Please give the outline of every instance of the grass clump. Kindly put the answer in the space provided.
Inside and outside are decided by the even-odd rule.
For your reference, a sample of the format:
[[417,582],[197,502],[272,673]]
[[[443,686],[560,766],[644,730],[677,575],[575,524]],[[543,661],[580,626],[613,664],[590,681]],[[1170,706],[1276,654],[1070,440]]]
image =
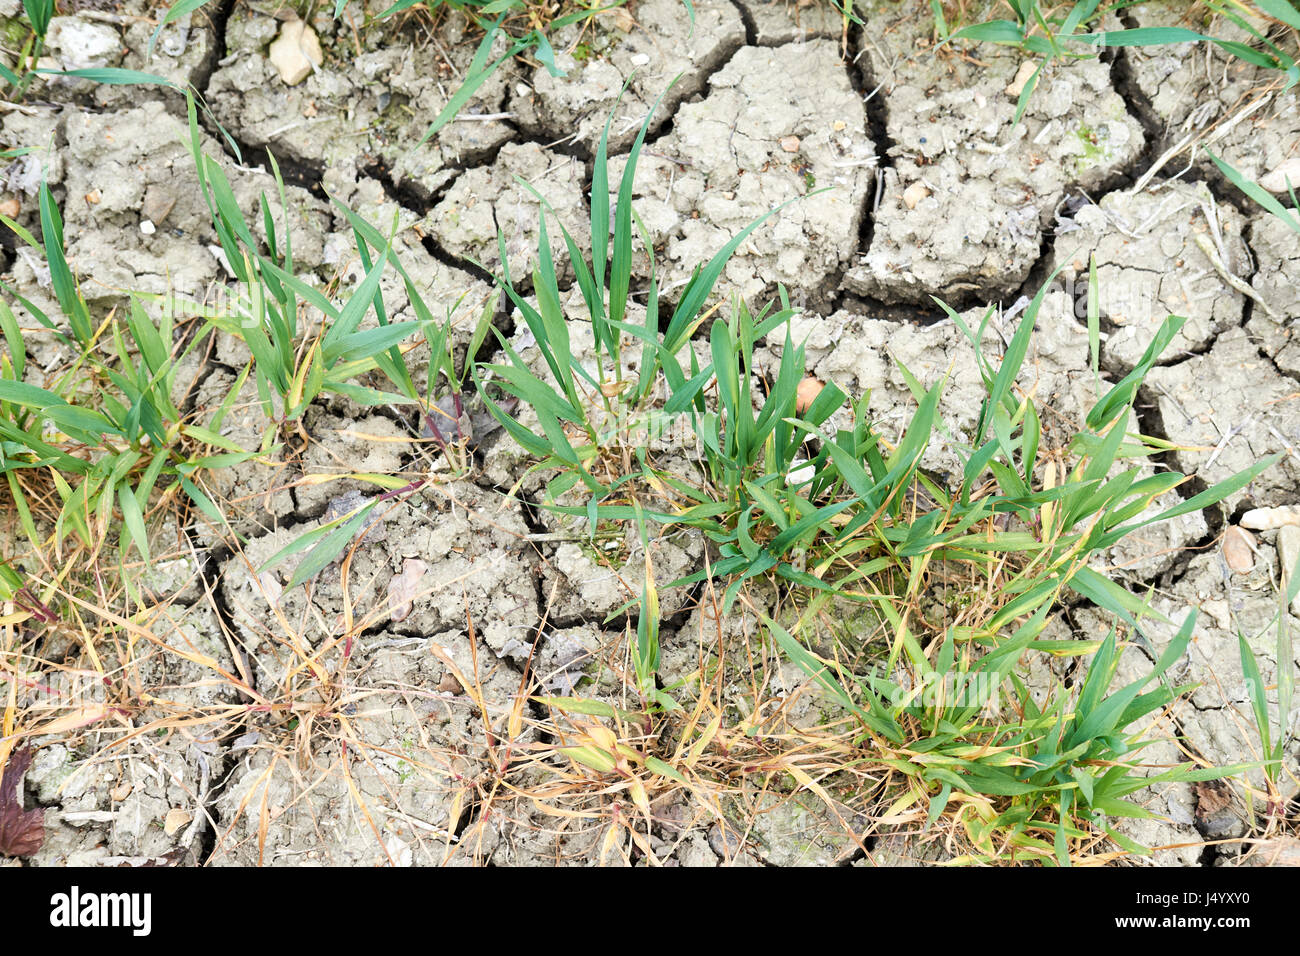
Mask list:
[[[1183,43],[1209,43],[1243,62],[1284,74],[1286,89],[1300,82],[1300,68],[1295,59],[1295,31],[1300,29],[1300,10],[1289,0],[1254,0],[1253,4],[1231,0],[1207,0],[1208,14],[1228,21],[1250,38],[1249,42],[1227,39],[1181,26],[1132,27],[1110,30],[1102,29],[1102,16],[1140,5],[1140,1],[1103,4],[1102,0],[1079,0],[1069,5],[1047,5],[1035,0],[1001,0],[1006,15],[966,24],[951,30],[942,0],[929,0],[936,31],[942,45],[958,40],[1014,46],[1039,59],[1038,66],[1020,91],[1015,120],[1020,119],[1046,66],[1053,61],[1097,56],[1100,50],[1118,47],[1150,48]],[[965,20],[965,3],[959,4],[959,18]]]
[[[711,314],[703,307],[724,265],[747,231],[697,271],[661,333],[654,279],[649,281],[645,324],[626,322],[631,294],[632,187],[640,139],[629,156],[608,232],[606,159],[601,146],[593,178],[592,261],[565,232],[594,346],[594,362],[572,349],[574,322],[564,312],[544,228],[533,280],[534,307],[505,270],[499,280],[537,340],[542,362],[532,366],[501,338],[505,361],[475,367],[481,394],[499,387],[533,408],[536,431],[488,402],[500,421],[548,473],[546,506],[559,514],[640,527],[689,526],[703,531],[713,547],[705,569],[662,587],[719,586],[723,616],[738,599],[759,610],[771,637],[859,726],[851,745],[859,760],[882,771],[895,813],[923,806],[927,821],[961,821],[973,861],[1011,856],[1066,864],[1103,834],[1133,851],[1140,849],[1112,827],[1114,818],[1148,814],[1124,798],[1157,780],[1203,779],[1241,769],[1180,766],[1149,779],[1134,758],[1146,744],[1133,727],[1188,689],[1169,685],[1164,674],[1186,649],[1194,618],[1189,617],[1147,677],[1114,688],[1124,633],[1152,647],[1141,623],[1155,612],[1089,563],[1139,528],[1215,505],[1274,463],[1274,457],[1159,512],[1152,504],[1187,479],[1143,466],[1168,446],[1130,429],[1138,388],[1184,322],[1171,315],[1133,371],[1100,394],[1061,456],[1046,448],[1034,397],[1016,387],[1048,286],[1031,301],[1001,357],[983,350],[991,307],[976,328],[948,309],[976,350],[986,395],[958,477],[946,482],[920,468],[922,459],[942,427],[938,411],[944,380],[926,389],[903,367],[918,409],[896,445],[873,427],[866,394],[853,401],[833,384],[800,401],[805,354],[791,338],[789,306],[754,316],[741,302],[707,326],[707,362],[691,344]],[[647,715],[675,710],[675,700],[654,684],[658,647],[658,586],[648,559],[635,637],[629,636],[636,686]],[[652,413],[693,438],[701,458],[696,469],[662,469],[646,445],[620,447],[627,430],[604,426]],[[1033,651],[1083,659],[1088,675],[1076,692],[1058,683],[1037,701],[1016,672],[1022,656]],[[1117,622],[1105,639],[1046,640],[1043,629],[1067,600],[1083,598]],[[873,623],[859,639],[865,651],[850,664],[823,650],[822,628],[850,616]],[[764,382],[756,373],[755,351],[769,334],[785,332],[778,369]],[[783,624],[746,587],[760,582],[787,608]],[[625,378],[620,357],[629,342],[642,346],[638,375]],[[609,705],[590,700],[564,706],[605,714]],[[1094,308],[1088,319],[1095,361],[1099,319]],[[936,616],[923,610],[937,599],[944,607]],[[559,500],[572,491],[586,503]]]
[[52,319],[33,303],[5,288],[74,358],[43,387],[28,382],[27,353],[22,332],[9,305],[0,300],[0,323],[9,352],[0,361],[0,465],[22,526],[36,553],[64,557],[64,542],[71,536],[87,550],[98,550],[117,508],[121,518],[120,555],[124,561],[132,544],[147,564],[150,555],[146,516],[154,490],[166,488],[163,498],[173,497],[178,488],[198,507],[214,515],[218,510],[196,482],[199,470],[232,465],[253,455],[220,436],[220,423],[228,407],[220,407],[206,423],[194,422],[177,407],[177,362],[202,343],[203,333],[178,345],[173,317],[166,309],[159,321],[148,316],[142,297],[132,296],[123,316],[116,309],[100,322],[92,314],[64,257],[62,221],[49,189],[43,183],[39,191],[43,243],[20,228],[19,237],[44,253],[62,316]]

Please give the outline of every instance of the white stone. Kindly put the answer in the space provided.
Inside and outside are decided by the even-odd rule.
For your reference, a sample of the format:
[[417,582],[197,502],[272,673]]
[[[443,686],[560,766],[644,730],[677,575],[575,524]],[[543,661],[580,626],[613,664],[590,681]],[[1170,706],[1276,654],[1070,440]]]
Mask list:
[[1247,511],[1242,517],[1240,523],[1242,527],[1254,530],[1271,530],[1290,525],[1300,526],[1300,507],[1294,506],[1282,506],[1273,508],[1258,508]]
[[323,64],[323,54],[316,32],[302,21],[297,19],[286,22],[278,37],[269,47],[269,59],[286,85],[297,85]]
[[1006,87],[1005,91],[1008,95],[1018,98],[1026,85],[1036,72],[1038,68],[1034,61],[1026,60],[1021,65],[1013,81]]
[[921,200],[931,195],[930,190],[922,183],[918,181],[911,184],[903,191],[903,201],[908,209],[914,209]]
[[122,54],[123,46],[119,33],[108,25],[90,22],[74,16],[51,18],[47,37],[48,49],[57,61],[59,69],[73,70],[104,67],[116,62]]
[[1288,183],[1300,193],[1300,157],[1294,157],[1284,161],[1267,174],[1260,178],[1259,185],[1271,193],[1284,194],[1288,192]]

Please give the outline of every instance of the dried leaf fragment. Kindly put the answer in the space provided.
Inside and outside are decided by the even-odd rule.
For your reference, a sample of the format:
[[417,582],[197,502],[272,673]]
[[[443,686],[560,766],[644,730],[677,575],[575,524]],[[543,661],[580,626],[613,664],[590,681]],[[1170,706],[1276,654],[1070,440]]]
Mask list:
[[29,746],[13,750],[0,772],[0,854],[17,857],[32,856],[39,850],[44,840],[43,809],[24,810],[19,784],[31,761],[33,755]]
[[1198,781],[1194,787],[1196,799],[1196,816],[1203,821],[1208,821],[1231,804],[1231,791],[1228,786],[1220,781]]
[[429,568],[423,560],[416,558],[404,558],[402,570],[389,581],[388,596],[391,620],[396,623],[405,620],[413,610],[413,602],[419,590],[420,581]]

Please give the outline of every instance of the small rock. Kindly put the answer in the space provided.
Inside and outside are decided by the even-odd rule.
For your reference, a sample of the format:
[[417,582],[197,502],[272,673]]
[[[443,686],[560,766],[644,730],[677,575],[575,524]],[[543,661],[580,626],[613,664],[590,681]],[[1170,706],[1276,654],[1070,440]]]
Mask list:
[[1011,84],[1006,87],[1005,92],[1012,97],[1018,98],[1026,85],[1037,70],[1037,65],[1032,61],[1026,60],[1020,67]]
[[71,70],[106,67],[118,61],[123,53],[122,39],[117,30],[105,24],[91,22],[76,16],[61,16],[50,19],[47,36],[47,47],[56,60],[56,68]]
[[21,203],[15,198],[8,198],[0,202],[0,214],[11,219],[16,219],[21,212]]
[[1270,193],[1286,194],[1288,190],[1288,179],[1291,188],[1295,188],[1300,194],[1300,157],[1294,157],[1284,161],[1267,174],[1260,178],[1259,185]]
[[1256,530],[1273,530],[1289,525],[1300,526],[1300,506],[1281,506],[1272,508],[1259,508],[1248,511],[1243,515],[1239,523],[1241,527]]
[[630,59],[633,66],[638,67],[647,65],[650,61],[649,55],[644,53],[638,53],[633,55]]
[[176,202],[174,194],[169,190],[155,183],[147,188],[141,209],[142,216],[156,225],[161,225],[170,213]]
[[90,205],[96,205],[100,203],[102,199],[102,193],[100,189],[96,188],[85,194],[85,201]]
[[790,153],[794,153],[798,151],[800,147],[800,138],[794,135],[788,135],[780,139],[779,143],[783,151]]
[[120,802],[126,799],[133,790],[131,783],[123,783],[110,791],[110,797],[115,802]]
[[814,376],[810,376],[801,381],[797,389],[795,409],[798,414],[804,414],[824,388],[824,383]]
[[140,231],[143,235],[150,236],[156,234],[156,227],[153,222],[146,218],[141,220],[139,224]]
[[295,19],[285,23],[278,37],[269,47],[269,59],[286,85],[293,86],[303,81],[317,68],[323,64],[323,54],[316,32],[303,22]]
[[[1291,575],[1296,566],[1297,558],[1300,558],[1300,527],[1293,525],[1286,525],[1279,530],[1277,542],[1277,546],[1281,568],[1281,582],[1284,589],[1289,590]],[[1291,606],[1292,613],[1300,614],[1300,593],[1296,597]]]
[[515,86],[515,94],[520,97],[529,97],[532,93],[532,88],[526,84],[520,83]]
[[1225,531],[1222,544],[1222,551],[1225,561],[1231,570],[1236,573],[1248,573],[1254,569],[1254,536],[1249,532],[1237,526],[1231,526]]
[[718,856],[725,860],[730,860],[738,856],[744,849],[744,838],[742,833],[728,823],[714,823],[709,829],[707,838],[710,847]]
[[787,477],[789,486],[797,486],[813,479],[816,474],[815,466],[810,462],[800,458],[793,458],[791,462]]
[[922,183],[918,181],[913,183],[907,187],[903,194],[903,201],[908,209],[914,209],[921,200],[931,195],[930,190]]
[[172,808],[167,814],[164,821],[164,833],[168,836],[172,836],[192,820],[192,815],[190,812],[180,808]]

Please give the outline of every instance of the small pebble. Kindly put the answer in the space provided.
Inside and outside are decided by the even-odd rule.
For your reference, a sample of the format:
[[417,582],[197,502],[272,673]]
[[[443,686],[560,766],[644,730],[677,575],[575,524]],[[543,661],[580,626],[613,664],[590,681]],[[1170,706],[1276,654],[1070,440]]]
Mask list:
[[707,835],[707,840],[714,853],[725,860],[730,860],[738,856],[744,849],[744,837],[736,828],[729,824],[714,823],[710,828]]
[[1280,506],[1280,507],[1252,509],[1244,514],[1240,521],[1241,527],[1256,530],[1271,530],[1290,525],[1300,526],[1300,506]]
[[529,97],[532,93],[532,89],[526,84],[520,83],[516,85],[515,90],[516,95],[522,97]]
[[271,43],[268,52],[269,59],[286,85],[292,86],[302,82],[317,68],[323,64],[324,57],[316,32],[302,21],[295,19],[286,22],[276,40]]
[[1259,179],[1259,185],[1270,193],[1284,194],[1288,192],[1288,183],[1300,193],[1300,157],[1293,157],[1284,161],[1268,173]]
[[168,836],[172,836],[191,821],[192,817],[191,813],[183,809],[177,808],[173,808],[167,814],[164,821],[164,833]]
[[175,204],[175,197],[167,188],[155,183],[147,188],[141,208],[142,217],[157,225],[161,225],[170,213]]
[[779,143],[783,151],[790,153],[794,153],[798,151],[800,147],[800,138],[794,135],[788,135],[780,139]]
[[796,458],[791,461],[791,466],[788,473],[788,485],[797,486],[811,480],[816,474],[814,465],[806,460]]
[[922,182],[915,182],[907,187],[903,194],[903,201],[908,209],[914,209],[919,202],[930,195],[929,189]]
[[10,219],[14,219],[21,213],[21,203],[16,199],[10,198],[0,201],[0,214]]
[[630,59],[630,61],[633,65],[638,67],[647,65],[650,61],[650,55],[643,53],[636,53]]
[[1230,526],[1224,533],[1222,545],[1222,554],[1229,568],[1236,573],[1248,573],[1254,569],[1254,536],[1248,531],[1237,526]]
[[156,230],[156,226],[150,219],[143,219],[140,221],[139,228],[141,233],[147,236],[155,235]]
[[1026,60],[1020,67],[1016,75],[1011,84],[1006,87],[1005,92],[1012,97],[1019,97],[1026,85],[1037,70],[1037,65],[1032,61]]
[[85,194],[85,201],[91,205],[96,205],[100,203],[102,199],[102,193],[100,189],[96,188]]
[[795,407],[798,414],[802,415],[806,412],[824,388],[824,383],[814,376],[808,376],[800,383],[797,390]]

